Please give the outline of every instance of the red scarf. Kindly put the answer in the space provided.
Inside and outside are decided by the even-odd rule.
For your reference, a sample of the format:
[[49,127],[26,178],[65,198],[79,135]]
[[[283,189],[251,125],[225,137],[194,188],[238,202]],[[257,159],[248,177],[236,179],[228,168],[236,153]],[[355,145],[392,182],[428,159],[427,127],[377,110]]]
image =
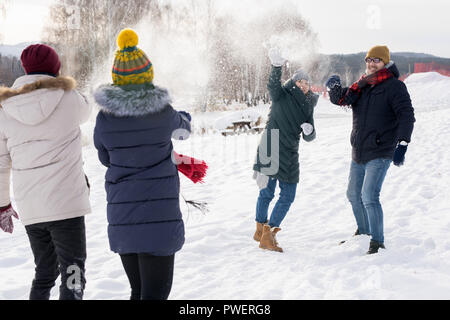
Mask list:
[[385,68],[375,73],[368,76],[365,74],[356,82],[350,87],[345,95],[339,100],[339,105],[345,106],[350,105],[356,102],[356,101],[360,96],[362,90],[360,87],[360,81],[365,80],[368,86],[372,86],[377,85],[393,77],[393,75],[391,71]]
[[204,178],[206,174],[208,167],[205,161],[193,158],[179,154],[174,151],[175,162],[177,165],[178,170],[195,183],[204,183]]

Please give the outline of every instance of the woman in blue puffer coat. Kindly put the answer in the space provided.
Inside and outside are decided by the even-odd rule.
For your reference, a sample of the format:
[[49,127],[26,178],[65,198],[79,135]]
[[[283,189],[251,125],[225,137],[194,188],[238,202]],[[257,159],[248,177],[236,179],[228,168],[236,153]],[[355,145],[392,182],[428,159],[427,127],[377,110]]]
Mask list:
[[95,99],[100,108],[94,133],[94,141],[102,164],[108,167],[105,185],[107,196],[108,233],[111,250],[119,254],[131,285],[132,292],[131,299],[138,300],[164,300],[168,298],[172,284],[175,253],[181,249],[184,243],[184,225],[179,205],[180,184],[177,167],[172,158],[173,151],[172,138],[186,139],[190,132],[190,117],[188,113],[175,111],[170,104],[171,100],[167,90],[153,85],[153,66],[143,51],[137,48],[138,40],[137,34],[132,29],[125,29],[119,34],[118,41],[119,49],[116,53],[113,70],[113,84],[100,86],[94,93]]

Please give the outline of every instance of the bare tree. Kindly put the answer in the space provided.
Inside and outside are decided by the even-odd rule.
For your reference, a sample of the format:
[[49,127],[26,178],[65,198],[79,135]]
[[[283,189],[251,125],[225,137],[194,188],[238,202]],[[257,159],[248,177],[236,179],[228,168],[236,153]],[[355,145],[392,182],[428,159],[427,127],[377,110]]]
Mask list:
[[[316,37],[303,18],[291,6],[275,5],[261,16],[255,15],[251,18],[237,18],[235,12],[223,13],[217,6],[217,0],[196,0],[171,2],[166,0],[58,0],[51,8],[51,18],[46,28],[46,41],[56,46],[63,57],[64,71],[76,77],[82,83],[86,83],[104,61],[111,60],[111,55],[115,51],[117,35],[122,28],[135,26],[144,18],[150,20],[153,38],[162,40],[163,35],[176,37],[182,34],[193,46],[204,48],[205,52],[202,56],[202,62],[209,66],[209,82],[200,89],[198,103],[204,112],[218,101],[230,101],[245,102],[249,106],[256,105],[261,98],[266,102],[268,96],[266,86],[270,71],[270,63],[267,57],[267,42],[276,35],[281,39],[291,39],[295,52],[302,46],[314,48]],[[314,59],[300,59],[301,65],[309,71],[317,69]],[[315,54],[314,49],[304,49],[305,56]],[[293,61],[291,68],[286,71],[291,73],[297,62]],[[75,27],[70,21],[80,22]]]
[[[267,57],[267,50],[269,45],[286,45],[284,39],[292,38],[291,43],[297,42],[293,45],[295,50],[302,49],[301,46],[308,45],[308,49],[304,49],[304,56],[309,58],[305,62],[303,58],[298,61],[293,61],[291,68],[286,71],[301,66],[312,73],[316,67],[312,58],[317,53],[309,48],[313,48],[316,41],[316,36],[302,17],[288,6],[276,6],[268,13],[255,18],[244,20],[237,20],[231,15],[222,15],[214,20],[213,35],[214,43],[212,52],[215,64],[215,73],[212,78],[216,92],[219,96],[224,96],[228,100],[232,99],[239,102],[244,102],[249,106],[255,105],[261,100],[265,100],[267,83],[270,70],[270,63]],[[268,43],[271,35],[278,35],[279,41],[275,39],[274,43]]]
[[[10,0],[0,0],[0,22],[2,19],[6,19],[7,9],[8,6],[10,2]],[[3,41],[3,36],[0,29],[0,45]]]
[[0,53],[0,85],[5,86],[11,86],[17,78],[25,74],[20,61],[17,57],[11,56],[2,56]]
[[86,83],[99,65],[116,49],[116,39],[119,32],[123,28],[135,25],[152,7],[153,1],[143,0],[58,0],[50,9],[50,20],[44,28],[44,41],[56,47],[62,58],[63,72],[70,74],[78,79],[82,85]]

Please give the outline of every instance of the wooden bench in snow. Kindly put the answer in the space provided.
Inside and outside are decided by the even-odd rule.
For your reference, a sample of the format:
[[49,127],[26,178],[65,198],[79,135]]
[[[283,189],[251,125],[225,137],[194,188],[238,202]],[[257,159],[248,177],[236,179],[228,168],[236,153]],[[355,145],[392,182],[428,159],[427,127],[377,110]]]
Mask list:
[[266,127],[260,126],[256,126],[258,127],[253,127],[252,130],[253,132],[260,133],[264,132],[265,128]]
[[265,127],[259,126],[252,127],[251,125],[252,121],[242,120],[238,120],[240,121],[236,121],[232,122],[232,126],[231,126],[226,129],[221,131],[221,134],[226,137],[227,136],[237,135],[243,133],[262,133],[265,129]]
[[232,122],[234,132],[245,132],[252,129],[251,125],[251,121],[243,120],[238,120],[240,121],[236,121]]
[[222,130],[221,133],[222,135],[226,137],[227,136],[231,136],[236,134],[234,130],[232,129],[224,129],[226,130]]

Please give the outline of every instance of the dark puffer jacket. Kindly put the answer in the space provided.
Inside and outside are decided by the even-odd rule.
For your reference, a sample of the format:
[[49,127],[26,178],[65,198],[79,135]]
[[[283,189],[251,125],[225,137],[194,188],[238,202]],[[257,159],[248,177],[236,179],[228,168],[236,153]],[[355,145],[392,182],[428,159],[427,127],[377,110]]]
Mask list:
[[[287,183],[299,183],[300,168],[299,167],[299,146],[301,134],[306,142],[310,142],[316,138],[316,133],[315,129],[309,136],[304,135],[301,124],[308,123],[314,126],[314,108],[317,104],[318,100],[318,96],[310,91],[306,96],[290,79],[283,87],[280,81],[282,72],[282,67],[273,67],[269,80],[268,89],[272,100],[272,104],[268,122],[265,131],[263,135],[262,142],[267,141],[267,150],[265,153],[261,145],[258,149],[257,158],[253,168],[254,170]],[[271,145],[273,134],[272,129],[278,129],[279,135],[279,159],[277,160],[272,153]],[[274,168],[276,172],[266,173],[267,168]],[[270,161],[268,163],[264,157],[269,157]]]
[[94,135],[94,141],[102,164],[108,167],[105,184],[107,199],[108,232],[111,250],[119,254],[134,253],[148,253],[159,256],[169,256],[180,250],[184,243],[184,225],[179,205],[179,196],[180,186],[177,168],[171,159],[173,148],[171,140],[174,130],[183,129],[190,133],[190,122],[171,107],[168,92],[164,89],[151,86],[141,86],[131,89],[109,85],[105,85],[96,90],[94,96],[101,109],[98,115]]
[[[398,80],[399,72],[395,64],[392,64],[386,66],[392,73],[395,76],[375,86],[369,86],[363,89],[359,98],[351,106],[353,113],[353,129],[351,134],[352,156],[353,160],[358,163],[365,163],[378,158],[392,159],[397,145],[399,141],[405,141],[410,143],[415,121],[414,112],[409,94],[405,85],[402,81]],[[331,102],[338,105],[339,100],[344,96],[348,88],[335,87],[330,92],[330,98]]]

